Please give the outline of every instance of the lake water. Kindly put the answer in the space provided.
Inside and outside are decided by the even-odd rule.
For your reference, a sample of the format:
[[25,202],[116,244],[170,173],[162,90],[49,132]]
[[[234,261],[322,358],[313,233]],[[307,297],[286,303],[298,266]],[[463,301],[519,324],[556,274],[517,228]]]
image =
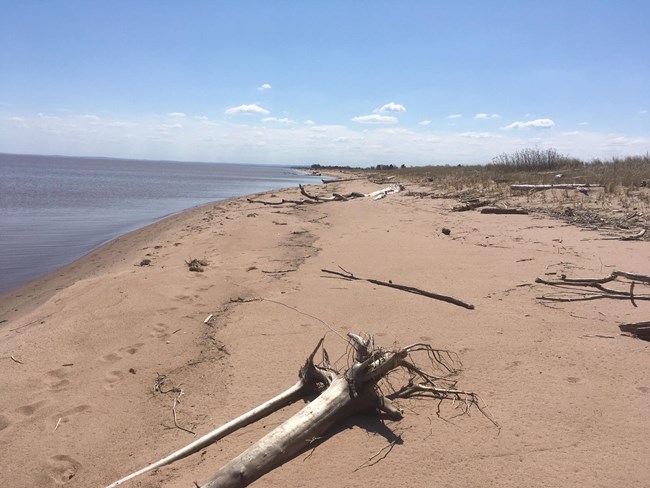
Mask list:
[[269,190],[296,186],[300,183],[313,183],[320,180],[289,168],[273,166],[143,161],[94,158],[72,158],[0,154],[0,294],[71,262],[111,239],[182,210],[213,201]]

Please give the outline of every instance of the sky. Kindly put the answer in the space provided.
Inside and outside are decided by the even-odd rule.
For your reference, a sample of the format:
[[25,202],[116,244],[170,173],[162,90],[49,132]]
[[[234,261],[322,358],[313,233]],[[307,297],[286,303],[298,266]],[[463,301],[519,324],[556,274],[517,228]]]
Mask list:
[[412,165],[489,163],[497,155],[531,147],[556,149],[561,153],[588,160],[644,154],[650,151],[650,4],[647,0],[389,1],[303,1],[152,1],[0,0],[0,152],[245,163],[374,165],[387,163]]

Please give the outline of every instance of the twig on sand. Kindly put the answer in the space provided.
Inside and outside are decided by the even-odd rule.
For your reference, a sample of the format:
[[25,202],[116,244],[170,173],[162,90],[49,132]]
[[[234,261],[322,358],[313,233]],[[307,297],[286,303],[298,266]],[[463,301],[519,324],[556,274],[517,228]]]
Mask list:
[[54,431],[56,431],[60,424],[62,419],[62,417],[60,417],[57,422],[53,430]]
[[[650,301],[650,295],[634,295],[635,284],[650,284],[650,276],[643,275],[618,271],[614,271],[608,276],[602,278],[588,279],[590,278],[571,279],[562,274],[560,280],[548,280],[541,278],[537,278],[534,282],[557,287],[572,290],[569,294],[561,295],[544,295],[536,298],[542,300],[560,302],[569,302],[594,300],[606,298],[624,300],[630,300],[633,306],[637,307],[636,301]],[[629,291],[621,291],[605,287],[604,284],[613,282],[620,278],[623,278],[631,281]],[[579,287],[596,289],[596,291],[578,290]]]
[[378,285],[396,289],[424,296],[456,305],[468,309],[472,310],[476,307],[472,305],[455,298],[406,285],[395,284],[391,281],[387,282],[369,278],[364,278],[356,276],[350,272],[339,266],[342,272],[339,272],[325,269],[321,269],[322,272],[337,276],[342,279],[348,280],[365,281]]
[[385,446],[372,456],[365,462],[354,470],[353,472],[356,472],[363,468],[370,467],[378,463],[387,457],[398,442],[398,440],[392,440],[389,444]]
[[24,363],[16,358],[12,355],[11,356],[5,357],[0,358],[1,359],[9,359],[16,363],[23,365]]
[[173,414],[174,424],[177,428],[181,430],[189,433],[193,435],[197,435],[194,431],[187,429],[183,427],[178,424],[176,407],[179,402],[180,404],[180,398],[184,393],[182,389],[178,389],[178,393],[176,397],[174,399],[172,408]]

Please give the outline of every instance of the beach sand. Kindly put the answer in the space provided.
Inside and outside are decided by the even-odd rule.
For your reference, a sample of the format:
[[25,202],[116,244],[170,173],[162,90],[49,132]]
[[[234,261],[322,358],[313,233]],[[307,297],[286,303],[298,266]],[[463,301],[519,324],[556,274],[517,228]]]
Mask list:
[[[178,425],[201,435],[265,401],[295,383],[298,370],[322,336],[332,359],[344,356],[347,344],[334,332],[370,332],[386,348],[421,341],[458,352],[464,366],[458,387],[481,394],[500,428],[474,409],[467,417],[451,406],[426,399],[403,401],[404,420],[381,422],[374,416],[355,416],[318,444],[254,483],[259,487],[328,486],[560,487],[650,487],[647,453],[650,446],[650,343],[619,334],[618,323],[647,320],[647,304],[618,300],[546,304],[535,298],[553,290],[533,282],[537,276],[603,277],[616,270],[650,274],[648,243],[607,240],[559,221],[527,215],[484,215],[477,212],[450,213],[451,200],[418,199],[404,192],[376,201],[368,199],[299,206],[263,206],[240,198],[193,209],[124,236],[56,272],[1,297],[0,310],[0,487],[103,487],[197,439],[192,434],[175,427],[172,408],[181,388],[176,409]],[[183,460],[124,484],[133,487],[189,487],[199,483],[301,407],[300,401]],[[340,266],[358,275],[435,291],[476,305],[473,310],[365,282],[351,282],[324,277],[320,269]],[[310,189],[314,192],[373,191],[381,187],[363,179]],[[298,190],[264,193],[262,199],[298,198]],[[194,258],[208,261],[202,273],[189,272],[186,262]],[[163,376],[162,392],[154,392],[155,381]]]

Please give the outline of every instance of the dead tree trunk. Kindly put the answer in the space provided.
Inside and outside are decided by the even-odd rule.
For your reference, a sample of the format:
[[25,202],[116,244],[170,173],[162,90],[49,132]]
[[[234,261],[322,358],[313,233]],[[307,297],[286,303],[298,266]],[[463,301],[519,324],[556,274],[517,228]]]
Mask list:
[[[308,387],[317,387],[323,392],[300,411],[220,469],[204,484],[201,488],[230,488],[247,486],[268,472],[291,459],[334,426],[359,412],[371,409],[382,412],[392,420],[402,419],[402,412],[392,401],[401,398],[426,397],[440,400],[453,399],[466,413],[473,405],[494,422],[476,394],[456,389],[454,377],[460,372],[460,363],[454,354],[447,351],[434,349],[428,344],[418,343],[396,350],[388,350],[375,346],[372,335],[365,338],[349,333],[348,338],[354,352],[354,359],[351,366],[343,372],[336,371],[329,363],[327,352],[322,348],[323,360],[317,366],[313,360],[316,353],[322,346],[322,339],[301,370],[298,384],[277,397],[278,401],[272,406],[264,404],[255,410],[266,406],[257,418],[269,413],[269,409],[278,409]],[[169,463],[207,446],[209,440],[221,438],[252,420],[252,412],[243,416],[244,422],[233,421],[228,423],[228,432],[224,433],[225,426],[197,441],[156,463],[126,477],[110,486],[115,486],[149,470]],[[408,379],[400,388],[394,390],[390,383],[382,381],[387,375],[400,369]],[[413,360],[419,355],[424,355],[428,360],[427,367],[420,367]]]
[[[391,352],[375,347],[372,336],[365,339],[353,334],[348,334],[355,351],[355,361],[344,375],[333,371],[328,364],[316,367],[322,374],[328,386],[321,395],[299,412],[216,472],[202,488],[233,488],[246,486],[268,472],[292,458],[334,425],[361,411],[373,409],[383,412],[394,420],[402,419],[402,411],[393,403],[392,399],[421,395],[462,400],[466,406],[475,405],[481,410],[478,398],[475,394],[449,388],[456,383],[444,377],[458,372],[452,361],[445,361],[446,351],[438,351],[425,344],[416,344]],[[378,384],[389,372],[403,367],[411,376],[408,384],[386,396],[382,394]],[[419,351],[426,352],[433,363],[442,368],[447,373],[443,376],[435,376],[424,371],[410,361],[410,355]],[[433,381],[447,382],[446,388],[438,387]]]
[[335,424],[340,422],[354,413],[369,408],[368,400],[373,395],[351,396],[347,379],[338,375],[320,396],[291,418],[220,469],[202,488],[226,488],[246,486],[293,457]]

